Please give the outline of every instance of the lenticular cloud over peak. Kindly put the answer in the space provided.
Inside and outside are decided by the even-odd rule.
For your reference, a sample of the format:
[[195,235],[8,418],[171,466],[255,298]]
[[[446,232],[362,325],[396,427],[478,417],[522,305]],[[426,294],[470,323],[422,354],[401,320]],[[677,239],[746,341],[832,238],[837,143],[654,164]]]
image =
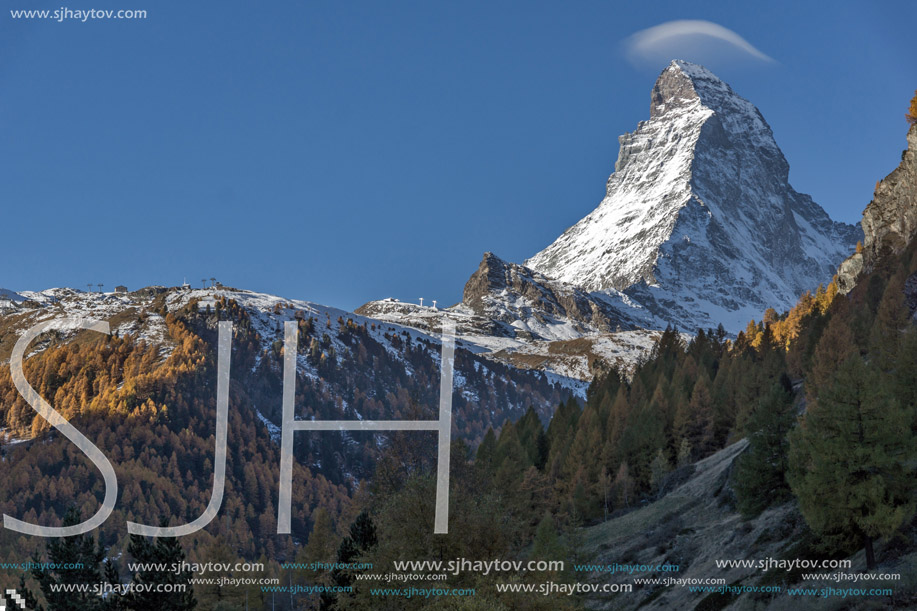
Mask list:
[[709,61],[714,58],[749,59],[770,63],[776,61],[758,49],[734,31],[715,23],[704,20],[673,20],[636,32],[624,41],[627,55],[631,62],[636,64],[646,62],[656,63],[669,60],[673,57],[684,57],[699,61]]

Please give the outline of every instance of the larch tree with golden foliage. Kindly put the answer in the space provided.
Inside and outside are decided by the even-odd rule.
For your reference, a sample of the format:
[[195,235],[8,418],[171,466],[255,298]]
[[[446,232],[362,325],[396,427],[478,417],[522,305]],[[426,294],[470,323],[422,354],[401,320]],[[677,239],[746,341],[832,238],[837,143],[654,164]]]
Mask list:
[[914,125],[917,121],[917,91],[915,91],[915,95],[911,100],[908,112],[906,115],[906,119],[910,125]]

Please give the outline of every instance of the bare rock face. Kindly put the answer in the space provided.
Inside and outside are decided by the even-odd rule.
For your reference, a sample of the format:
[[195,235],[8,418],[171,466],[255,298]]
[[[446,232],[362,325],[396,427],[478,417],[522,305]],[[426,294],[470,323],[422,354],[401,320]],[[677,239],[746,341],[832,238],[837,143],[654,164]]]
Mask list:
[[864,268],[865,262],[863,254],[859,253],[855,253],[840,264],[837,274],[837,283],[840,294],[846,294],[856,286],[856,280]]
[[863,254],[854,254],[842,263],[838,271],[838,281],[840,292],[844,294],[852,290],[860,273],[883,257],[896,254],[904,250],[917,233],[917,125],[913,125],[907,135],[908,148],[902,154],[902,161],[894,171],[877,183],[873,198],[863,212],[862,226],[864,233]]
[[597,297],[580,288],[551,279],[524,266],[504,261],[489,251],[484,254],[481,263],[465,285],[462,304],[480,316],[502,321],[511,325],[517,321],[535,319],[542,323],[549,324],[564,320],[580,327],[578,331],[613,331],[620,328],[633,328],[636,323],[635,317],[627,314],[623,303],[613,304],[613,297],[605,295]]
[[911,127],[907,137],[908,149],[903,152],[901,164],[877,185],[873,199],[864,211],[862,225],[865,236],[864,245],[868,260],[875,260],[883,255],[897,253],[904,249],[917,232],[917,125]]

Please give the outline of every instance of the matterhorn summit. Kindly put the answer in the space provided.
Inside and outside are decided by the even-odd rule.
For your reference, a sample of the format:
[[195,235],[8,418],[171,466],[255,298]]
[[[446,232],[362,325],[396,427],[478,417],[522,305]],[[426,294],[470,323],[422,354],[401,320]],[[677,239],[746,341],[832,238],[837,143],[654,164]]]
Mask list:
[[640,122],[634,132],[620,136],[620,152],[604,198],[597,208],[524,264],[546,276],[594,292],[622,292],[660,320],[688,329],[723,325],[734,333],[770,306],[779,310],[791,307],[802,292],[829,281],[838,265],[855,247],[862,234],[859,227],[835,222],[809,196],[797,193],[788,182],[789,165],[775,141],[771,129],[757,108],[708,70],[695,64],[675,59],[659,76],[651,93],[650,120]]

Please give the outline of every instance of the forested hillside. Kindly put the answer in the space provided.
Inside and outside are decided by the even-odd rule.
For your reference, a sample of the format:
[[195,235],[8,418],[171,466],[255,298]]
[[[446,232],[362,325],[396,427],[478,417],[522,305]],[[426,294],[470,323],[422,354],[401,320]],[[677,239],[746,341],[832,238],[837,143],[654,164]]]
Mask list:
[[[294,449],[292,536],[275,536],[283,354],[281,332],[283,320],[297,320],[300,331],[295,415],[301,419],[434,419],[439,397],[439,346],[426,336],[391,325],[384,328],[359,317],[336,318],[278,299],[259,309],[247,293],[227,290],[190,298],[182,291],[158,289],[134,293],[99,313],[86,309],[112,300],[100,295],[81,294],[45,304],[32,304],[0,318],[0,359],[7,359],[20,330],[39,320],[75,313],[109,320],[112,336],[89,331],[48,330],[28,349],[23,371],[31,385],[107,455],[120,481],[117,506],[98,534],[107,558],[117,558],[129,548],[125,522],[184,524],[201,515],[210,498],[213,479],[217,322],[233,321],[226,489],[219,515],[207,528],[181,541],[191,559],[217,555],[265,561],[275,567],[294,559],[313,527],[316,509],[321,507],[336,530],[346,527],[355,510],[350,499],[362,489],[391,442],[389,433],[297,433]],[[101,475],[84,455],[34,411],[14,387],[8,362],[0,367],[0,398],[5,476],[0,483],[0,509],[8,515],[37,524],[58,526],[72,507],[85,518],[97,510],[104,488]],[[487,428],[521,410],[518,405],[550,405],[567,396],[567,391],[548,382],[543,375],[520,372],[458,349],[454,366],[460,386],[453,399],[455,435],[476,444]],[[43,542],[5,529],[0,536],[0,558],[11,563],[43,557]]]

